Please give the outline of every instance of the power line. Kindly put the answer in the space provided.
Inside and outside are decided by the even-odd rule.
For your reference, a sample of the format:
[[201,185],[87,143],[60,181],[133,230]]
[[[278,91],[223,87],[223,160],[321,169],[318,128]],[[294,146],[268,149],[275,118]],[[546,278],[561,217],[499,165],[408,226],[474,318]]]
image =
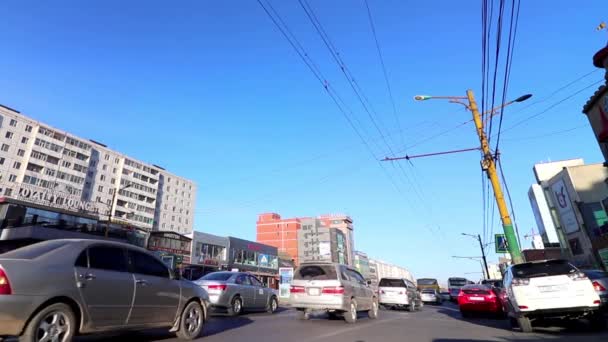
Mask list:
[[[387,68],[386,68],[383,56],[378,39],[372,14],[367,0],[364,0],[367,11],[369,21],[371,30],[372,31],[378,55],[382,69],[385,82],[386,86],[392,106],[394,117],[398,128],[401,129],[401,124],[397,112],[396,106],[393,95],[390,83],[388,77]],[[405,145],[405,139],[403,133],[401,136],[402,144]]]
[[586,124],[582,125],[563,130],[555,131],[543,134],[525,137],[515,138],[511,138],[503,139],[503,141],[516,141],[533,140],[547,137],[552,136],[559,135],[580,129],[589,127],[589,124]]
[[[495,49],[495,54],[494,67],[492,89],[492,95],[491,104],[490,108],[494,108],[495,104],[496,90],[496,86],[498,73],[498,69],[500,57],[500,53],[502,34],[502,26],[504,10],[505,0],[500,0],[497,24],[496,42]],[[492,116],[490,113],[490,121],[488,133],[488,144],[490,144],[490,139],[492,134],[493,122],[494,121]]]

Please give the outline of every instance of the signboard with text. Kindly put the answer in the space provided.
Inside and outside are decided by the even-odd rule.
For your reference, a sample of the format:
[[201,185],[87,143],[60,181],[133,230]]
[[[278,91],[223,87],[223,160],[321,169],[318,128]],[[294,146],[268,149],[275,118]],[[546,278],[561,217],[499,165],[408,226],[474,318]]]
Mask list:
[[579,230],[579,226],[574,209],[573,209],[571,200],[567,189],[565,184],[563,180],[559,180],[551,186],[551,189],[555,198],[555,205],[559,215],[562,227],[566,233],[571,233],[575,232]]
[[279,268],[279,279],[280,283],[279,288],[279,297],[282,298],[289,298],[290,296],[290,291],[291,283],[293,279],[294,269],[292,268]]
[[499,254],[509,253],[508,252],[508,247],[507,240],[505,234],[495,234],[495,252]]

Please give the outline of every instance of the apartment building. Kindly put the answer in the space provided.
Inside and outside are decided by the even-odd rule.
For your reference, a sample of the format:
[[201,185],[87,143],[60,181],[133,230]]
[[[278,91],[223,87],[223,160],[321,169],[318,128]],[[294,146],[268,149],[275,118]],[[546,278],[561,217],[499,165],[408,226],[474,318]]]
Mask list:
[[[196,193],[196,185],[191,181],[170,173],[156,165],[146,163],[111,149],[99,142],[79,137],[37,121],[11,108],[0,105],[0,196],[61,208],[96,214],[101,219],[110,219],[150,230],[165,230],[185,234],[192,233]],[[64,204],[64,197],[73,202],[77,199],[82,202],[79,208]],[[41,196],[32,196],[33,192]]]

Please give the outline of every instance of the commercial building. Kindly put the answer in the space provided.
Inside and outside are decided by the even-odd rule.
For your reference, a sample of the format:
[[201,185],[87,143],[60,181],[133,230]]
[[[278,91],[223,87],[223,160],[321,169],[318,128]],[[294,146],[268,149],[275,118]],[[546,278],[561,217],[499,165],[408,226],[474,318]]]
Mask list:
[[301,224],[299,218],[282,219],[280,215],[276,213],[263,213],[258,216],[256,235],[256,241],[268,245],[276,247],[281,255],[293,260],[296,265],[298,264],[298,243],[297,238],[299,229],[301,228]]
[[559,240],[557,232],[545,194],[542,186],[538,184],[532,184],[528,192],[528,195],[532,209],[539,232],[543,242],[546,245],[559,245]]
[[322,220],[315,218],[300,218],[301,228],[297,233],[298,249],[298,258],[299,262],[316,261],[329,261],[343,264],[346,262],[348,253],[347,247],[346,238],[342,231],[337,229],[326,226]]
[[571,259],[575,265],[584,268],[592,268],[603,267],[599,254],[602,249],[607,247],[602,242],[604,237],[608,232],[608,218],[606,214],[606,207],[608,203],[608,185],[605,181],[608,177],[608,169],[601,164],[595,164],[585,165],[583,159],[577,159],[557,162],[537,164],[533,167],[539,186],[541,187],[555,227],[557,237],[563,250],[563,255]]
[[276,247],[233,237],[228,237],[229,242],[228,259],[228,264],[227,269],[231,270],[248,272],[257,276],[263,283],[272,288],[278,289],[278,250]]
[[345,264],[352,266],[354,265],[354,233],[353,220],[348,216],[344,214],[327,214],[316,217],[322,221],[324,225],[342,231],[346,239],[346,244],[347,256]]
[[369,259],[367,254],[360,251],[355,251],[354,254],[354,265],[357,270],[367,279],[371,279],[370,276],[370,266]]
[[145,163],[110,149],[104,144],[77,136],[50,126],[23,115],[19,111],[0,105],[0,196],[39,205],[49,209],[60,209],[76,213],[92,215],[100,220],[112,218],[112,221],[156,231],[171,231],[182,234],[192,233],[193,226],[196,186],[193,182],[170,173],[156,165]]
[[188,235],[192,240],[191,249],[191,261],[187,271],[192,274],[187,277],[190,279],[197,279],[208,273],[228,269],[229,259],[228,261],[229,239],[226,237],[218,236],[201,232],[195,231]]

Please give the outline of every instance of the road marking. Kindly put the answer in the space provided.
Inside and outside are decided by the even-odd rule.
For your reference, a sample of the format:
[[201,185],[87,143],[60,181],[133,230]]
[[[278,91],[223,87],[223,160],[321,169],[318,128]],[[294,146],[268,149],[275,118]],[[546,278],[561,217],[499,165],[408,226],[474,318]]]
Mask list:
[[334,336],[355,331],[362,329],[368,328],[373,325],[392,322],[398,320],[402,320],[405,318],[411,318],[408,316],[397,316],[399,317],[394,317],[390,319],[384,320],[377,320],[372,323],[358,325],[351,328],[346,328],[334,331],[333,332],[317,336],[314,338],[306,341],[316,341],[328,338]]

